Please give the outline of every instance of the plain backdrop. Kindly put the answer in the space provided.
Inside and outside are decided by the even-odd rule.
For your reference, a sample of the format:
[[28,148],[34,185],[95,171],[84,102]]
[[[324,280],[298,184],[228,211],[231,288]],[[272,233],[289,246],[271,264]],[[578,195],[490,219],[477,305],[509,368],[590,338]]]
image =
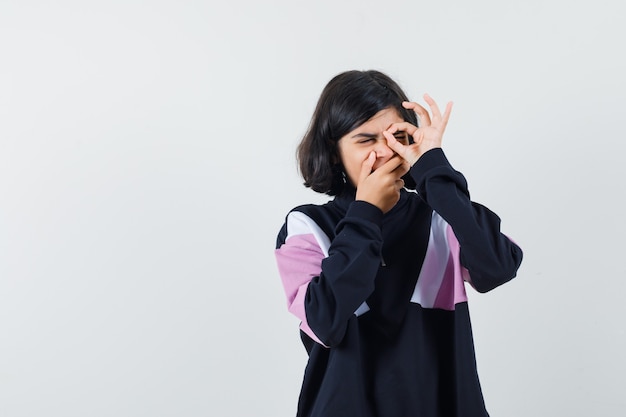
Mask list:
[[0,1],[0,417],[49,416],[294,416],[306,357],[298,335],[298,321],[288,313],[273,254],[276,235],[288,210],[297,205],[328,200],[302,186],[294,155],[322,88],[333,75],[348,69],[378,69],[392,76],[416,102],[427,92],[442,105],[451,99],[455,105],[443,143],[452,165],[467,176],[472,198],[500,214],[503,230],[523,247],[526,257],[515,281],[484,295],[468,289],[479,371],[488,408],[492,416],[622,416],[626,406],[625,262],[624,178],[626,71],[624,48],[626,7],[621,0],[439,1],[246,0],[222,1]]

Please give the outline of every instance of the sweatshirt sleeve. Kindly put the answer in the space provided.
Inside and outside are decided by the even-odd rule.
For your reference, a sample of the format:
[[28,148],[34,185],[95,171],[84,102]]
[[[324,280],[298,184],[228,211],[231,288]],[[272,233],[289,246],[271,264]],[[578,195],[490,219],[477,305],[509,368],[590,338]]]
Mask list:
[[362,201],[354,201],[350,206],[345,216],[337,225],[334,238],[331,243],[313,221],[301,212],[290,212],[284,230],[284,243],[278,242],[275,254],[287,300],[289,310],[302,321],[301,329],[316,341],[328,347],[335,346],[341,342],[345,334],[348,321],[357,311],[368,311],[364,301],[374,290],[374,281],[381,262],[382,238],[381,226],[383,214],[377,207]]
[[453,169],[441,148],[437,148],[424,153],[411,169],[411,174],[417,185],[416,190],[432,209],[436,212],[451,226],[460,246],[460,264],[468,270],[471,284],[478,292],[487,292],[515,277],[523,256],[521,249],[500,231],[500,218],[487,208],[470,200],[467,182],[461,173]]

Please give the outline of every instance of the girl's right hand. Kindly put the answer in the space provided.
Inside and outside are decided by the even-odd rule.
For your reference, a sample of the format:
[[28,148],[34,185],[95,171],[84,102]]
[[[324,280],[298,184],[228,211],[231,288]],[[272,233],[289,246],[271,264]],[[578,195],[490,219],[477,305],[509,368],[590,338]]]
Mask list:
[[410,170],[410,164],[398,155],[395,155],[377,169],[372,171],[376,158],[375,152],[371,152],[362,165],[356,192],[356,200],[365,201],[376,206],[384,213],[392,209],[397,203],[400,197],[400,191],[404,186],[404,182],[401,178]]

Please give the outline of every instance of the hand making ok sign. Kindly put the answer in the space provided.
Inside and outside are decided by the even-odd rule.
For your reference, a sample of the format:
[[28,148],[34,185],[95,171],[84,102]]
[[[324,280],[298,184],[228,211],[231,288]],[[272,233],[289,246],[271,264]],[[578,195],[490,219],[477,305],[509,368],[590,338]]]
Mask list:
[[[413,110],[417,114],[419,121],[419,127],[407,122],[393,123],[383,134],[387,140],[389,147],[404,159],[412,166],[421,156],[429,150],[441,147],[442,139],[451,111],[453,103],[448,101],[444,114],[442,115],[436,103],[429,95],[425,94],[424,99],[428,104],[431,110],[432,115],[432,119],[426,109],[420,105],[414,102],[402,102],[404,108]],[[403,144],[396,139],[393,135],[399,131],[405,131],[413,137],[413,143],[408,145]]]

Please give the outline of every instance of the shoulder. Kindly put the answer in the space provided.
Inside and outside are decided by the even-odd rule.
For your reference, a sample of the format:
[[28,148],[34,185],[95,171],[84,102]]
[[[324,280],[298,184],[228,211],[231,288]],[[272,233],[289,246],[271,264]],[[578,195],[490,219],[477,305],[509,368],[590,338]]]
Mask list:
[[320,205],[314,204],[306,204],[297,206],[290,210],[286,216],[285,221],[279,233],[276,246],[279,247],[289,238],[294,236],[312,234],[316,236],[318,240],[326,241],[333,238],[335,226],[342,217],[332,202]]

